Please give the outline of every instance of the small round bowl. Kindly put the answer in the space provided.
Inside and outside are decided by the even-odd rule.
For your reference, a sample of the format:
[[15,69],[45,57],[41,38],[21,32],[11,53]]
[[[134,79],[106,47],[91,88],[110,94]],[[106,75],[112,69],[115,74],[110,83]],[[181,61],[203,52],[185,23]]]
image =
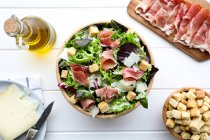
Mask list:
[[[210,94],[204,90],[200,88],[194,87],[183,87],[185,88],[178,89],[171,93],[166,100],[163,107],[162,114],[163,119],[164,123],[165,124],[167,120],[166,113],[168,109],[169,105],[169,100],[173,97],[171,96],[175,93],[179,93],[182,92],[189,91],[189,89],[194,89],[204,91],[207,97],[208,96],[210,99]],[[173,131],[173,129],[166,127],[171,134],[177,138],[175,139],[182,140],[183,140],[181,136]]]
[[[140,102],[137,102],[134,107],[128,110],[126,110],[116,114],[99,114],[95,116],[96,118],[105,119],[111,119],[119,117],[129,113],[130,112],[137,108],[140,104]],[[70,98],[64,89],[60,88],[61,91],[63,95],[70,104],[76,109],[80,112],[86,115],[91,116],[90,112],[88,112],[82,109],[82,107],[76,104],[72,104],[70,101]],[[142,42],[147,49],[147,52],[150,59],[151,64],[155,65],[154,64],[154,60],[150,49],[147,44],[141,36],[135,32],[141,40],[141,44]],[[60,74],[58,65],[60,58],[59,60],[59,56],[62,52],[64,48],[65,44],[61,47],[61,48],[57,58],[56,69],[56,74],[58,83],[62,82],[60,76]],[[92,25],[100,25],[105,24],[110,22],[99,22],[97,23],[93,23],[85,26],[77,30],[75,31],[77,32],[72,33],[69,37],[65,42],[68,42],[74,35],[76,33],[83,29],[91,26]],[[153,85],[154,77],[150,80],[147,91],[146,93],[148,94],[151,89],[152,85]],[[132,28],[128,28],[127,26],[127,28],[132,30],[133,32]]]

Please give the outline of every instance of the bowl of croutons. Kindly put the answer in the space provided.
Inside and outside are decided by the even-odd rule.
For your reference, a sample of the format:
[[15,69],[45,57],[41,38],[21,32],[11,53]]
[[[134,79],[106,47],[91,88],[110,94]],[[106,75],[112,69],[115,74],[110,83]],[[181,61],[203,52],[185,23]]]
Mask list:
[[210,96],[205,90],[198,88],[182,88],[173,92],[167,99],[163,107],[163,113],[162,111],[163,120],[167,128],[173,136],[180,140],[207,140],[209,139],[210,129]]

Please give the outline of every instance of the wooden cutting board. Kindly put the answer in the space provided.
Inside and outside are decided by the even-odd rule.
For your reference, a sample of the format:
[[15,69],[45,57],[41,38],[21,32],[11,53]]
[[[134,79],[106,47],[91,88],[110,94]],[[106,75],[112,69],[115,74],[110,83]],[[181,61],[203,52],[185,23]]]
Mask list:
[[[127,11],[130,16],[138,21],[156,33],[165,39],[177,48],[179,49],[193,58],[198,61],[205,61],[209,59],[210,58],[210,54],[206,52],[202,52],[198,49],[190,48],[179,43],[175,42],[173,42],[174,35],[173,34],[169,36],[168,36],[163,32],[159,29],[150,24],[150,23],[143,18],[139,15],[135,13],[135,8],[140,0],[131,0],[127,8]],[[208,8],[210,11],[210,3],[204,0],[186,0],[189,1],[191,3],[197,3],[204,7]]]

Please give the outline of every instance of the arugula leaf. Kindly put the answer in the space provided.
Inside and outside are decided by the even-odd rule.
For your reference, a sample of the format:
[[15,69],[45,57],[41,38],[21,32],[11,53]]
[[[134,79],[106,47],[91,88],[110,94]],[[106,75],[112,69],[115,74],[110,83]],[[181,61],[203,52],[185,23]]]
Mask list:
[[112,100],[109,105],[109,109],[107,113],[118,113],[125,110],[132,109],[130,108],[134,107],[135,104],[132,104],[127,101],[125,96],[121,97],[120,97]]
[[122,32],[126,32],[128,30],[127,27],[126,27],[123,25],[112,19],[110,23],[112,28],[114,28],[114,29],[119,31]]

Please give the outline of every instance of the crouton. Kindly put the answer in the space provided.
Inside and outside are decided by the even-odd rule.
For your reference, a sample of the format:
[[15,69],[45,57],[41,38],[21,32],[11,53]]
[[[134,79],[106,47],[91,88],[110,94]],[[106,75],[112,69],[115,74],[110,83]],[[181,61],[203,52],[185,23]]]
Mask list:
[[75,95],[73,95],[68,99],[72,104],[76,104],[78,101],[75,97]]
[[210,104],[210,98],[207,96],[205,96],[204,100],[203,98],[204,102],[206,102]]
[[90,26],[88,30],[90,37],[96,37],[97,36],[99,32],[98,27],[94,26]]
[[183,95],[180,93],[175,93],[172,95],[175,100],[179,102],[180,101],[183,99]]
[[204,125],[205,126],[201,127],[200,132],[204,133],[207,132],[208,134],[208,127]]
[[182,119],[190,119],[190,113],[186,112],[187,111],[182,111]]
[[104,113],[108,111],[109,107],[107,103],[103,101],[99,103],[98,106],[98,107],[102,114],[103,113]]
[[166,117],[170,119],[172,118],[172,111],[167,111],[166,113]]
[[175,124],[173,120],[171,119],[167,119],[166,124],[167,127],[170,128],[174,128]]
[[200,140],[208,140],[208,133],[201,133],[200,136]]
[[139,67],[139,69],[143,71],[147,71],[150,66],[150,64],[144,60],[141,60]]
[[182,111],[186,111],[187,110],[187,106],[180,102],[179,101],[177,108],[177,110]]
[[200,122],[202,121],[195,120],[191,120],[190,126],[191,130],[196,131],[200,130],[201,127]]
[[208,111],[208,107],[204,105],[199,109],[200,111],[200,113],[204,113],[204,112]]
[[200,116],[200,112],[199,109],[195,108],[193,109],[191,109],[190,115],[193,117],[199,117]]
[[190,108],[196,108],[197,106],[196,101],[191,99],[189,99],[188,102],[187,107]]
[[187,106],[188,102],[185,100],[181,100],[181,104],[182,103]]
[[182,120],[182,125],[190,125],[191,121],[190,119],[186,120]]
[[179,125],[176,125],[173,129],[174,132],[178,134],[181,133],[182,130],[181,129]]
[[191,135],[190,133],[186,132],[181,132],[181,135],[182,139],[186,140],[190,139]]
[[182,124],[182,120],[180,119],[176,119],[173,121],[177,124],[183,125]]
[[205,92],[203,90],[199,90],[194,94],[196,94],[196,98],[199,99],[203,99],[205,96]]
[[129,101],[131,101],[136,98],[136,93],[132,91],[129,91],[126,97],[128,100]]
[[172,117],[176,119],[181,119],[181,113],[182,115],[181,111],[175,110],[173,110],[172,113]]
[[210,111],[206,111],[208,112],[203,113],[203,120],[206,121],[210,120]]
[[172,107],[176,108],[178,104],[178,103],[175,99],[171,98],[169,101],[169,103]]
[[197,100],[196,103],[197,101],[197,106],[200,107],[203,105],[203,100]]
[[93,64],[88,67],[90,72],[93,73],[98,71],[99,69],[99,68],[98,64]]
[[192,92],[188,91],[190,92],[187,92],[186,96],[187,98],[192,100],[196,98],[196,95]]
[[200,136],[198,135],[192,135],[190,139],[191,140],[199,140],[200,138]]
[[77,48],[71,47],[70,47],[67,52],[67,55],[70,57],[75,55],[77,50],[75,49]]

